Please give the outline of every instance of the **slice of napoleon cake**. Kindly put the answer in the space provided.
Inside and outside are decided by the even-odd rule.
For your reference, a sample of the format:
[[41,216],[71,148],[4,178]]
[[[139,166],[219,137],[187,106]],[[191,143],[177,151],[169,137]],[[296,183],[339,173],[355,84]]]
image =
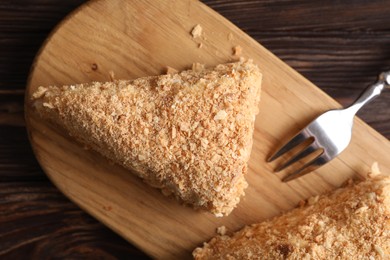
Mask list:
[[209,242],[204,244],[202,248],[195,249],[193,253],[195,259],[335,259],[390,259],[390,176],[382,175],[373,171],[374,176],[357,184],[338,189],[328,194],[310,198],[305,205],[293,210],[273,219],[246,227],[232,235],[223,234],[214,238]]
[[119,80],[105,83],[99,82],[66,86],[39,87],[32,97],[32,101],[35,111],[43,118],[66,130],[72,137],[125,168],[133,170],[141,178],[149,184],[162,190],[164,194],[173,194],[183,202],[197,208],[208,210],[217,216],[228,215],[238,203],[247,185],[245,178],[253,140],[254,123],[260,98],[262,76],[257,66],[251,60],[219,65],[212,69],[190,70],[174,74],[146,77],[133,80]]

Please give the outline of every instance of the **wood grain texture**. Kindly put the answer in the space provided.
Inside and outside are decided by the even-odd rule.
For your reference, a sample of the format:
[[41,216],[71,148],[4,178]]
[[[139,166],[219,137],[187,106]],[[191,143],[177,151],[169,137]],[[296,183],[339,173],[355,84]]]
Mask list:
[[[2,224],[0,228],[0,254],[2,259],[25,259],[28,255],[28,259],[50,259],[54,257],[60,259],[76,259],[80,258],[101,259],[113,259],[118,258],[125,259],[130,255],[144,259],[145,255],[129,245],[126,241],[106,229],[68,200],[47,182],[20,182],[18,183],[0,183],[0,220]],[[99,238],[106,237],[105,241]]]
[[[62,23],[48,41],[35,62],[27,88],[26,117],[31,142],[39,162],[55,185],[77,204],[126,239],[134,243],[151,256],[164,259],[187,258],[195,247],[213,236],[217,227],[224,225],[231,230],[236,230],[245,225],[274,216],[293,207],[302,199],[334,188],[353,176],[365,175],[373,161],[378,161],[386,173],[390,171],[390,162],[386,159],[390,149],[389,141],[356,119],[353,139],[348,151],[324,167],[309,175],[289,184],[281,184],[279,175],[273,174],[272,169],[276,164],[265,164],[265,159],[287,135],[295,132],[320,113],[332,108],[339,107],[337,103],[221,16],[197,1],[90,1]],[[204,212],[197,212],[163,196],[157,191],[147,186],[123,169],[109,163],[94,152],[86,151],[68,136],[35,116],[28,101],[38,86],[71,84],[75,82],[106,81],[110,70],[114,71],[117,78],[135,78],[143,76],[160,74],[168,65],[181,70],[187,68],[195,61],[211,66],[233,60],[232,48],[237,45],[241,46],[246,57],[253,58],[263,73],[263,87],[260,113],[255,124],[254,142],[247,179],[249,184],[246,195],[231,215],[220,219]],[[202,25],[205,38],[193,39],[189,33],[197,22]],[[199,42],[203,42],[203,48],[198,48]],[[228,40],[229,33],[233,35],[232,40]]]
[[[388,1],[378,0],[370,1],[354,0],[329,2],[325,5],[322,1],[231,1],[206,0],[204,2],[226,17],[293,67],[342,104],[349,104],[367,84],[371,83],[378,71],[389,68],[390,24],[388,15],[390,7]],[[23,126],[23,94],[30,65],[36,52],[52,28],[69,12],[84,2],[80,0],[59,1],[55,0],[26,0],[14,1],[6,0],[0,2],[0,179],[2,187],[28,187],[32,183],[39,182],[51,187],[32,154]],[[8,253],[0,252],[0,258],[27,258],[31,251],[19,249],[28,247],[32,249],[39,248],[41,243],[45,243],[48,249],[51,244],[56,250],[45,250],[39,259],[62,256],[76,248],[87,235],[71,229],[66,237],[68,243],[65,247],[55,246],[56,242],[52,239],[35,240],[25,239],[28,233],[38,230],[45,230],[47,237],[55,237],[58,231],[49,229],[48,219],[61,229],[66,226],[59,216],[33,219],[38,225],[7,236],[6,240],[0,239],[0,247],[5,248]],[[93,252],[99,252],[99,245],[104,244],[108,245],[103,258],[128,258],[137,254],[130,244],[120,250],[115,248],[116,240],[111,238],[116,236],[74,206],[74,211],[80,212],[80,221],[94,223],[100,231],[89,229],[88,237],[97,242],[91,245],[87,251],[79,250],[79,256],[93,257]],[[359,113],[362,118],[386,137],[390,139],[390,111],[388,102],[390,94],[388,90],[382,94],[383,98],[376,100]],[[0,221],[0,225],[12,223],[16,215],[21,219],[17,225],[22,226],[26,217],[11,210],[17,202],[9,201],[9,197],[2,193],[0,200],[6,203],[1,212],[8,212]],[[59,204],[63,212],[66,207],[59,201],[65,200],[57,191],[57,197],[47,200],[42,195],[41,200]],[[24,196],[25,201],[31,204],[29,210],[35,211],[37,202],[29,196]],[[17,194],[25,194],[21,189],[17,189]],[[36,189],[32,194],[40,194]],[[0,237],[6,234],[1,230]],[[70,241],[79,241],[74,245]],[[117,255],[117,250],[123,252]]]

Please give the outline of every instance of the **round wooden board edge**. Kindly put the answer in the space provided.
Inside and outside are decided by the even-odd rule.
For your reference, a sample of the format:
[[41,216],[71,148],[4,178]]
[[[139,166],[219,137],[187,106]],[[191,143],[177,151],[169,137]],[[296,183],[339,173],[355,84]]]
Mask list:
[[28,76],[26,83],[24,98],[24,117],[26,129],[27,134],[30,145],[34,155],[43,171],[53,185],[69,200],[95,219],[103,224],[122,237],[142,251],[147,254],[147,252],[143,251],[136,242],[130,239],[118,229],[112,226],[108,223],[92,214],[86,209],[85,209],[83,205],[72,199],[72,196],[69,196],[65,190],[53,180],[51,175],[47,173],[50,171],[46,168],[45,164],[41,162],[40,152],[34,144],[32,136],[33,128],[30,122],[33,113],[30,100],[31,96],[31,88],[33,87],[31,84],[32,76],[36,68],[36,65],[46,47],[52,38],[63,25],[76,14],[83,11],[84,9],[100,0],[91,0],[79,6],[63,18],[51,31],[45,39],[41,45],[34,58],[29,71]]

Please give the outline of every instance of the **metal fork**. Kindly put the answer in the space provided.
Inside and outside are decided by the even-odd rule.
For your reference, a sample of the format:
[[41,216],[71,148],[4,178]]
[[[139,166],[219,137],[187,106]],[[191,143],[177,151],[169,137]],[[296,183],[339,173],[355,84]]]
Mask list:
[[286,182],[302,176],[314,170],[330,161],[342,152],[350,143],[354,116],[360,108],[381,94],[382,90],[390,85],[390,71],[380,74],[377,82],[366,89],[352,105],[347,108],[327,111],[315,119],[273,154],[267,161],[271,162],[303,142],[310,142],[307,146],[287,161],[275,169],[276,172],[280,171],[309,155],[321,152],[315,158],[305,164],[297,170],[283,178],[282,181]]

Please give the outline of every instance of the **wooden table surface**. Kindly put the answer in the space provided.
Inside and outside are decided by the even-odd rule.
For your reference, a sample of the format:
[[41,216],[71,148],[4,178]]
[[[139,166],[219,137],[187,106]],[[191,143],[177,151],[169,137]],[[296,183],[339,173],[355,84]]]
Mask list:
[[[32,61],[41,44],[56,24],[85,0],[22,0],[18,1],[4,0],[0,2],[0,259],[14,259],[83,258],[126,259],[133,257],[148,259],[143,253],[88,215],[67,199],[51,184],[38,164],[31,150],[25,128],[23,113],[23,100],[26,81]],[[227,0],[204,0],[205,3],[226,17],[342,104],[347,105],[354,100],[365,87],[374,80],[379,72],[390,68],[390,0],[359,0],[327,1],[297,0],[253,0],[249,1]],[[390,139],[390,90],[385,90],[382,96],[359,112],[359,116],[386,137]]]

